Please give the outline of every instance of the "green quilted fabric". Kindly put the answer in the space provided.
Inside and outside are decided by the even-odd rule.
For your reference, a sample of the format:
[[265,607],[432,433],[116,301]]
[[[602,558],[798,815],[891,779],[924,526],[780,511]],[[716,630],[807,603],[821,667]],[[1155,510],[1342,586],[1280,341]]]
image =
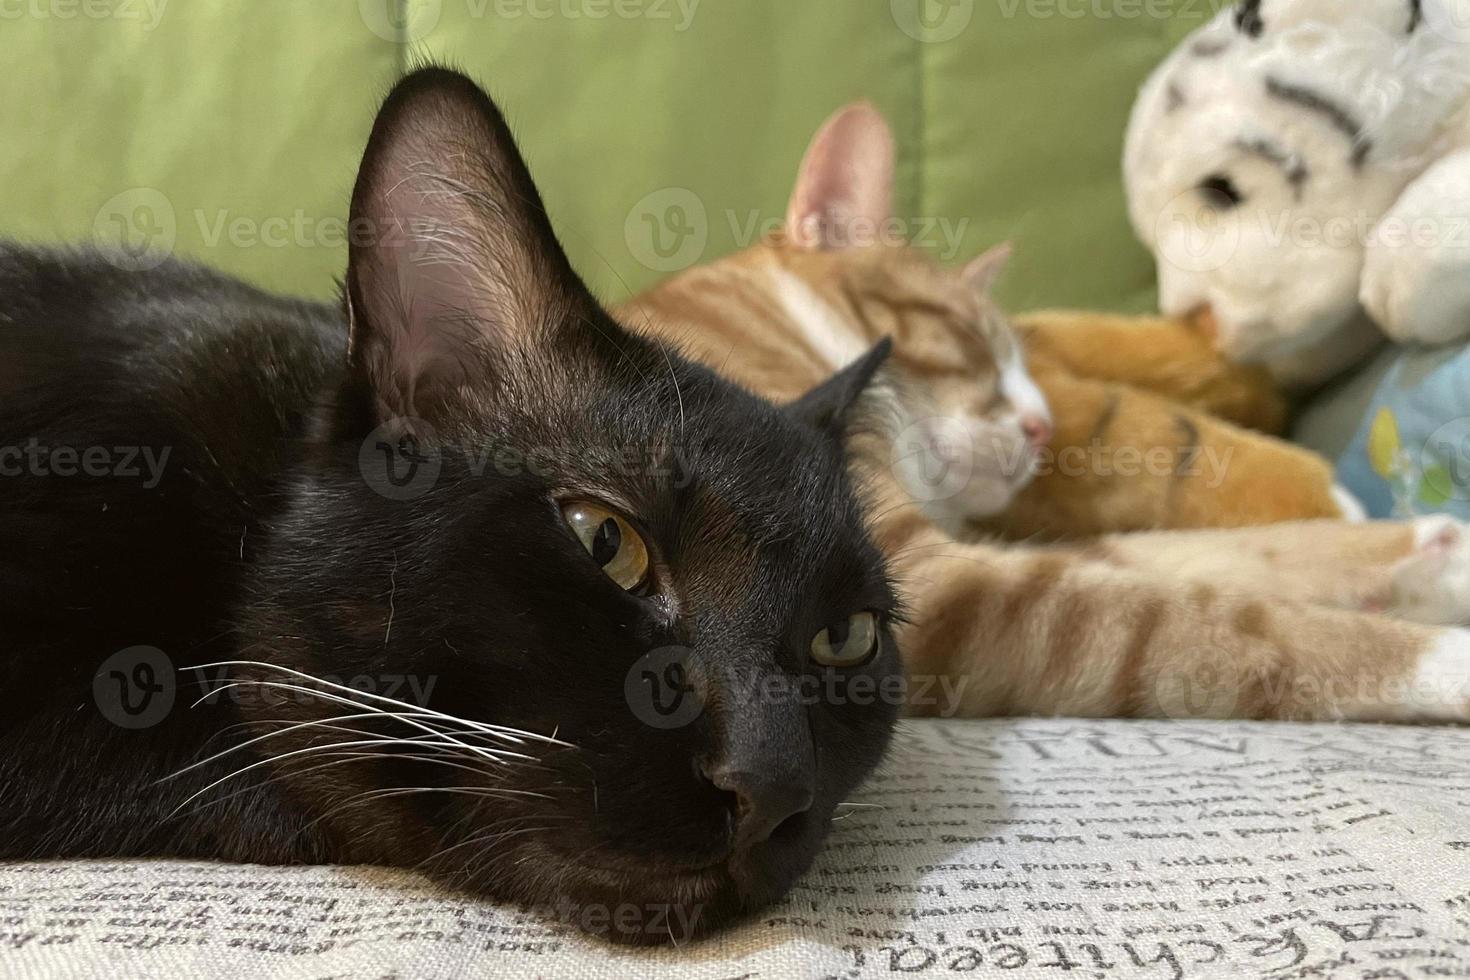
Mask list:
[[1020,248],[1002,297],[1017,308],[1065,304],[1141,310],[1152,305],[1151,265],[1126,225],[1117,163],[1126,113],[1142,76],[1209,11],[1206,4],[1076,0],[257,0],[243,5],[186,0],[0,0],[0,60],[7,68],[0,122],[0,234],[32,241],[106,238],[198,258],[276,289],[328,296],[345,263],[344,213],[356,162],[376,103],[397,72],[424,59],[447,61],[479,76],[500,99],[522,140],[574,261],[601,295],[613,302],[679,268],[740,248],[780,220],[798,159],[819,122],[848,99],[870,98],[890,116],[903,144],[898,202],[911,234],[943,258],[957,262],[1006,237]]

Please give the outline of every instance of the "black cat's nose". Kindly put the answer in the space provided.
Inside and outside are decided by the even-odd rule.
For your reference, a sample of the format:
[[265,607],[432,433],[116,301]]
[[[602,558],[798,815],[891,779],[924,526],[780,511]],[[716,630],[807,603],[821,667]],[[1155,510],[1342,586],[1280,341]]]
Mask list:
[[766,841],[789,819],[807,811],[812,806],[814,795],[810,781],[792,774],[779,772],[765,773],[723,766],[706,771],[707,778],[718,788],[732,794],[735,799],[735,845],[738,850]]

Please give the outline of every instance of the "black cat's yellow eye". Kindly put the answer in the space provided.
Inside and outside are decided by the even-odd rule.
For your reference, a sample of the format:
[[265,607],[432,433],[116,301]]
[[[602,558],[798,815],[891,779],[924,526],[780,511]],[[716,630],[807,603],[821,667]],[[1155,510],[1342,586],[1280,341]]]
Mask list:
[[852,616],[844,623],[831,626],[817,634],[811,644],[811,653],[814,660],[821,665],[831,667],[855,667],[867,662],[878,648],[879,632],[877,616],[872,612],[862,612]]
[[635,591],[647,584],[650,570],[649,552],[642,538],[625,519],[605,507],[587,501],[575,501],[563,505],[562,512],[564,519],[596,563],[610,579],[627,591]]

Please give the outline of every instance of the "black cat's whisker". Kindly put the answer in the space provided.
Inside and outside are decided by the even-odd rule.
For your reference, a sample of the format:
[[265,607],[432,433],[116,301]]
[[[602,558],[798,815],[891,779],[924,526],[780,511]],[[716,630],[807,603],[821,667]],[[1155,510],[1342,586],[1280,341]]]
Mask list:
[[[442,740],[430,742],[424,740],[438,736],[418,735],[409,737],[393,736],[363,728],[356,728],[333,723],[383,717],[381,713],[372,713],[334,716],[328,719],[303,723],[293,719],[279,718],[240,723],[222,730],[216,735],[224,735],[240,729],[254,729],[267,724],[286,726],[263,734],[262,738],[274,737],[308,725],[325,730],[367,737],[380,737],[385,744],[408,745],[416,749],[454,756],[463,762],[480,761],[480,756],[466,756],[456,744],[446,744]],[[498,759],[495,766],[481,765],[476,771],[489,778],[502,778],[508,769],[545,768],[539,759],[517,753],[503,753],[516,756],[510,763]],[[461,733],[469,737],[482,737],[474,733]]]
[[[260,759],[215,780],[186,797],[166,818],[172,818],[185,806],[210,790],[236,777],[264,766],[291,758],[313,753],[320,753],[336,749],[357,748],[381,744],[382,739],[376,737],[368,739],[317,744]],[[185,769],[164,779],[169,779],[189,770]]]
[[[484,846],[497,843],[507,838],[528,833],[543,832],[553,830],[552,826],[516,827],[503,831],[494,829],[500,824],[493,824],[463,841],[442,848],[415,865],[415,869],[424,869],[441,860],[447,855],[462,848],[475,845]],[[467,876],[472,870],[467,863],[459,874]],[[555,816],[543,814],[538,816],[543,819]],[[503,822],[514,824],[516,820]],[[567,819],[563,814],[562,819]]]
[[[191,802],[212,789],[243,774],[267,765],[279,763],[284,760],[314,753],[319,754],[335,750],[394,744],[394,740],[375,735],[371,738],[339,742],[332,742],[313,745],[283,753],[278,753],[258,760],[215,780],[184,799],[166,818],[171,818]],[[491,794],[496,794],[550,798],[542,794],[531,791],[494,788],[485,787],[484,792]],[[384,754],[383,758],[392,759],[390,755]],[[415,741],[414,745],[424,745]]]
[[[395,719],[422,730],[427,736],[439,740],[431,744],[452,746],[477,756],[503,764],[509,760],[536,761],[534,757],[512,751],[472,745],[460,741],[447,732],[417,721],[403,713],[389,712],[323,692],[277,682],[249,682],[241,682],[294,690],[355,707],[371,709],[364,717]],[[325,719],[315,719],[297,723],[289,728],[262,734],[196,762],[164,777],[159,782],[169,780],[267,739],[296,730],[348,719],[341,716]]]
[[394,752],[323,752],[322,754],[342,757],[329,762],[278,774],[199,805],[189,812],[197,813],[205,809],[225,803],[232,799],[260,789],[286,778],[302,776],[325,769],[361,761],[388,761],[409,760],[461,769],[482,777],[490,773],[470,766],[449,761],[441,757]]
[[[313,725],[330,730],[340,730],[363,735],[382,734],[365,729],[351,729],[331,723],[336,722],[383,718],[416,717],[409,713],[384,711],[375,707],[358,705],[371,708],[367,713],[331,716],[327,718],[303,722],[297,719],[280,718],[262,719],[236,723],[219,730],[210,736],[210,740],[225,737],[242,730],[258,730],[262,725],[297,726]],[[446,743],[441,736],[448,734],[467,739],[489,739],[493,736],[474,731],[440,728],[432,724],[433,716],[420,716],[418,720],[425,721],[434,732],[408,737],[406,741],[415,741],[427,749],[462,754],[455,750],[462,748],[458,742]],[[486,747],[486,751],[493,752],[498,756],[496,765],[511,764],[523,767],[542,765],[541,760],[536,757],[502,748]],[[288,729],[278,729],[267,733],[263,737],[270,737],[285,733]],[[434,742],[422,741],[429,738],[436,738]],[[499,772],[488,768],[486,772]],[[239,748],[246,743],[232,747]]]
[[[429,723],[447,717],[424,709],[415,709],[405,712],[392,712],[327,692],[278,681],[241,680],[232,683],[219,690],[248,684],[293,691],[330,702],[368,709],[376,717],[393,718],[429,733],[436,735],[442,740],[477,754],[502,761],[506,759],[534,760],[534,757],[508,749],[475,746],[460,741],[453,736],[460,734],[473,734],[467,730],[455,731],[441,725],[433,725]],[[486,733],[475,730],[474,734],[479,734],[483,737],[493,737],[519,745],[524,744],[521,739],[495,732]],[[415,719],[426,716],[428,720],[421,722]]]
[[513,740],[517,738],[544,742],[564,748],[577,749],[575,745],[554,738],[520,729],[470,720],[381,695],[361,691],[290,668],[274,664],[255,661],[227,660],[197,666],[202,669],[230,666],[256,667],[276,671],[320,684],[327,687],[381,703],[390,704],[413,711],[421,711],[445,720],[482,731],[504,735]]
[[550,796],[532,791],[473,787],[396,787],[361,792],[347,798],[304,825],[302,831],[310,829],[342,808],[364,802],[407,795],[440,793],[468,795],[489,799],[523,797],[527,796],[550,800]]
[[856,814],[862,809],[871,809],[886,810],[887,806],[880,804],[876,804],[849,802],[841,802],[836,804],[836,808],[851,808],[844,812],[833,816],[830,822],[839,822],[847,819]]

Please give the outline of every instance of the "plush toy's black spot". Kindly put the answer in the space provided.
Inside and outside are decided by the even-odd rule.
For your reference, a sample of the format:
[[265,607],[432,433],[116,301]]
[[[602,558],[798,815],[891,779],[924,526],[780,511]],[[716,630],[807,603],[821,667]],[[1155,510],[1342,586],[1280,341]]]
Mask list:
[[1243,0],[1236,9],[1234,17],[1234,22],[1238,31],[1252,38],[1260,37],[1264,29],[1264,23],[1260,12],[1261,0]]
[[1327,95],[1307,87],[1284,81],[1269,75],[1266,80],[1266,92],[1272,98],[1291,103],[1319,115],[1345,136],[1353,144],[1350,160],[1354,169],[1360,169],[1373,149],[1373,142],[1365,133],[1362,123],[1349,109]]
[[1224,174],[1215,174],[1206,178],[1200,183],[1198,190],[1209,206],[1217,210],[1230,210],[1242,204],[1244,197],[1232,180]]
[[1423,17],[1422,0],[1409,0],[1410,10],[1410,16],[1408,28],[1408,33],[1413,34],[1422,23]]
[[1177,83],[1171,83],[1167,86],[1166,93],[1166,112],[1174,112],[1185,104],[1187,100],[1182,90]]

